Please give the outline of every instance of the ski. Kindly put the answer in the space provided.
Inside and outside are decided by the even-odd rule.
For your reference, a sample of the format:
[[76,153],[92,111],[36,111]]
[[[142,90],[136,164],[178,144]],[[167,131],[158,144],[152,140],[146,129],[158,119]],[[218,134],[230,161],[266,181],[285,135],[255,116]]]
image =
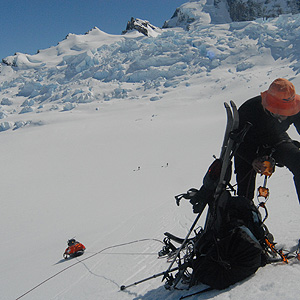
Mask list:
[[221,147],[220,158],[221,160],[224,156],[225,152],[227,148],[228,141],[230,132],[231,132],[234,120],[233,119],[233,114],[231,109],[227,102],[224,102],[224,104],[226,112],[227,118],[227,122],[224,135],[223,142]]
[[235,153],[239,146],[243,141],[248,130],[252,127],[252,123],[246,123],[243,128],[239,129],[239,114],[236,106],[234,102],[230,100],[230,106],[226,103],[224,104],[227,112],[229,115],[229,119],[233,119],[229,123],[228,128],[226,127],[223,144],[220,157],[221,163],[221,170],[217,186],[215,190],[213,207],[210,207],[208,212],[204,229],[210,228],[215,217],[215,209],[218,204],[218,200],[223,191],[225,190],[229,183],[231,178],[231,169],[232,159]]
[[227,115],[228,120],[225,132],[223,144],[221,150],[220,158],[222,163],[221,171],[218,185],[217,186],[214,196],[215,199],[217,199],[226,184],[226,180],[225,179],[228,168],[231,160],[231,156],[233,148],[235,141],[232,136],[231,133],[238,129],[239,125],[239,116],[237,108],[234,102],[230,101],[231,108],[226,102],[224,104],[226,109]]
[[205,232],[209,228],[210,228],[215,217],[215,209],[217,205],[218,199],[225,188],[227,184],[230,180],[230,178],[225,178],[227,177],[229,168],[231,168],[231,160],[235,150],[236,146],[236,139],[233,133],[238,130],[239,124],[239,114],[236,106],[234,102],[230,100],[230,105],[225,102],[224,105],[226,110],[227,116],[227,125],[225,131],[223,142],[221,149],[219,160],[221,161],[221,169],[220,174],[216,188],[213,196],[214,200],[212,207],[210,207],[207,213],[206,221],[204,227]]

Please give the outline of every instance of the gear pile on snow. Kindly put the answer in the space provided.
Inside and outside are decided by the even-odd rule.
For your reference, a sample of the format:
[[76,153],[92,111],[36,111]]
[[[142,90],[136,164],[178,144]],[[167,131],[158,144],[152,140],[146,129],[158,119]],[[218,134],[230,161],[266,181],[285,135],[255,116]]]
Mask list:
[[[230,183],[232,171],[232,159],[237,149],[242,142],[247,132],[252,125],[248,124],[239,132],[239,117],[235,103],[231,102],[231,108],[226,102],[227,124],[220,156],[212,163],[203,179],[203,184],[199,190],[193,188],[186,193],[175,197],[178,206],[182,197],[188,199],[193,206],[193,211],[198,215],[187,237],[183,241],[166,232],[166,237],[164,241],[166,245],[160,255],[174,256],[171,265],[164,275],[166,288],[175,288],[179,282],[185,282],[191,286],[201,283],[205,284],[215,289],[223,289],[250,276],[256,272],[258,268],[278,259],[287,262],[287,256],[275,248],[273,237],[264,223],[258,208],[263,207],[267,213],[266,208],[263,201],[257,208],[252,201],[244,197],[230,195],[234,190]],[[205,225],[196,234],[194,238],[188,238],[207,204],[208,210]],[[178,270],[174,277],[170,269],[176,261]],[[178,248],[174,246],[173,241],[182,244]]]
[[[167,288],[174,287],[185,277],[185,282],[188,281],[190,286],[200,283],[206,284],[213,288],[224,289],[230,285],[242,280],[255,273],[258,268],[266,264],[266,260],[262,244],[267,230],[262,222],[260,214],[253,202],[243,197],[234,197],[226,190],[231,178],[231,161],[235,152],[251,125],[247,125],[241,132],[237,132],[239,121],[236,105],[231,101],[231,107],[225,103],[227,115],[227,125],[221,150],[220,157],[213,162],[204,178],[202,187],[187,196],[193,206],[193,211],[200,216],[207,204],[209,207],[205,227],[201,228],[194,238],[185,240],[181,245],[180,251],[175,251],[174,263],[178,264],[179,270],[174,278],[168,269],[164,277]],[[168,246],[172,243],[172,237],[166,233]],[[183,256],[180,252],[187,248]],[[180,204],[176,196],[177,204]]]
[[[185,239],[179,238],[168,232],[164,233],[164,248],[158,253],[159,257],[166,257],[170,263],[166,271],[152,276],[130,285],[121,287],[121,290],[159,276],[163,276],[166,289],[177,288],[178,284],[186,284],[190,287],[200,283],[208,285],[210,289],[223,289],[252,275],[261,267],[269,263],[277,261],[288,262],[288,258],[298,256],[290,253],[285,253],[281,250],[276,249],[273,237],[264,222],[268,215],[266,207],[263,201],[257,206],[247,198],[233,195],[234,189],[230,184],[232,169],[232,159],[236,151],[243,140],[247,132],[252,125],[248,123],[242,130],[238,130],[239,124],[239,115],[235,104],[231,101],[229,106],[226,102],[227,124],[220,155],[210,166],[204,178],[200,190],[192,188],[185,193],[175,196],[177,205],[180,205],[181,198],[188,199],[193,206],[193,211],[198,214]],[[194,230],[207,204],[208,208],[204,226]],[[266,215],[263,220],[258,208],[264,208]],[[194,237],[190,237],[192,232],[196,233]]]

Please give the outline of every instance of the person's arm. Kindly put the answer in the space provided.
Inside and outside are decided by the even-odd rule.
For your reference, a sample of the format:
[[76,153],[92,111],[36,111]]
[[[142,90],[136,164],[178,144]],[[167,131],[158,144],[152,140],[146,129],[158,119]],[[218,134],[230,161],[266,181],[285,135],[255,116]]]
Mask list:
[[300,113],[298,113],[295,118],[294,125],[299,135],[300,135]]

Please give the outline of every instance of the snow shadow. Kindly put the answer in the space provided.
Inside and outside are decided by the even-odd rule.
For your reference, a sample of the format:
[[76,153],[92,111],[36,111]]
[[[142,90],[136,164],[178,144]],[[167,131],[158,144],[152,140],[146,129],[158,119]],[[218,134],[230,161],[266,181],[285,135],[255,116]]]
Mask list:
[[[164,286],[159,287],[159,288],[148,291],[145,295],[141,296],[138,296],[132,300],[151,300],[155,299],[174,300],[179,300],[180,298],[181,297],[196,293],[206,288],[207,286],[204,287],[200,285],[199,285],[187,290],[174,290],[170,291],[165,289]],[[193,300],[194,299],[200,300],[201,299],[205,300],[206,299],[211,299],[227,290],[227,289],[223,291],[216,290],[210,291],[205,292],[205,293],[192,296],[187,299],[189,299]]]
[[67,260],[63,258],[63,259],[60,260],[53,265],[55,265],[60,264],[64,262],[69,261]]

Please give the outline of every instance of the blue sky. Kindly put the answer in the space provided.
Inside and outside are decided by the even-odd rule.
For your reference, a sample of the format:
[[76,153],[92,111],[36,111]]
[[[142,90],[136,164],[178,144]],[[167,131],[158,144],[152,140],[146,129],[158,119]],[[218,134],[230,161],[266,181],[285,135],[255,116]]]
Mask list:
[[177,7],[184,3],[188,2],[188,0],[149,0],[145,1],[141,0],[0,0],[0,59],[18,52],[34,54],[40,49],[45,49],[51,46],[55,46],[59,42],[64,39],[68,33],[83,34],[96,26],[104,32],[112,34],[120,34],[126,27],[127,21],[134,17],[148,20],[154,25],[161,27],[165,20],[170,19]]

